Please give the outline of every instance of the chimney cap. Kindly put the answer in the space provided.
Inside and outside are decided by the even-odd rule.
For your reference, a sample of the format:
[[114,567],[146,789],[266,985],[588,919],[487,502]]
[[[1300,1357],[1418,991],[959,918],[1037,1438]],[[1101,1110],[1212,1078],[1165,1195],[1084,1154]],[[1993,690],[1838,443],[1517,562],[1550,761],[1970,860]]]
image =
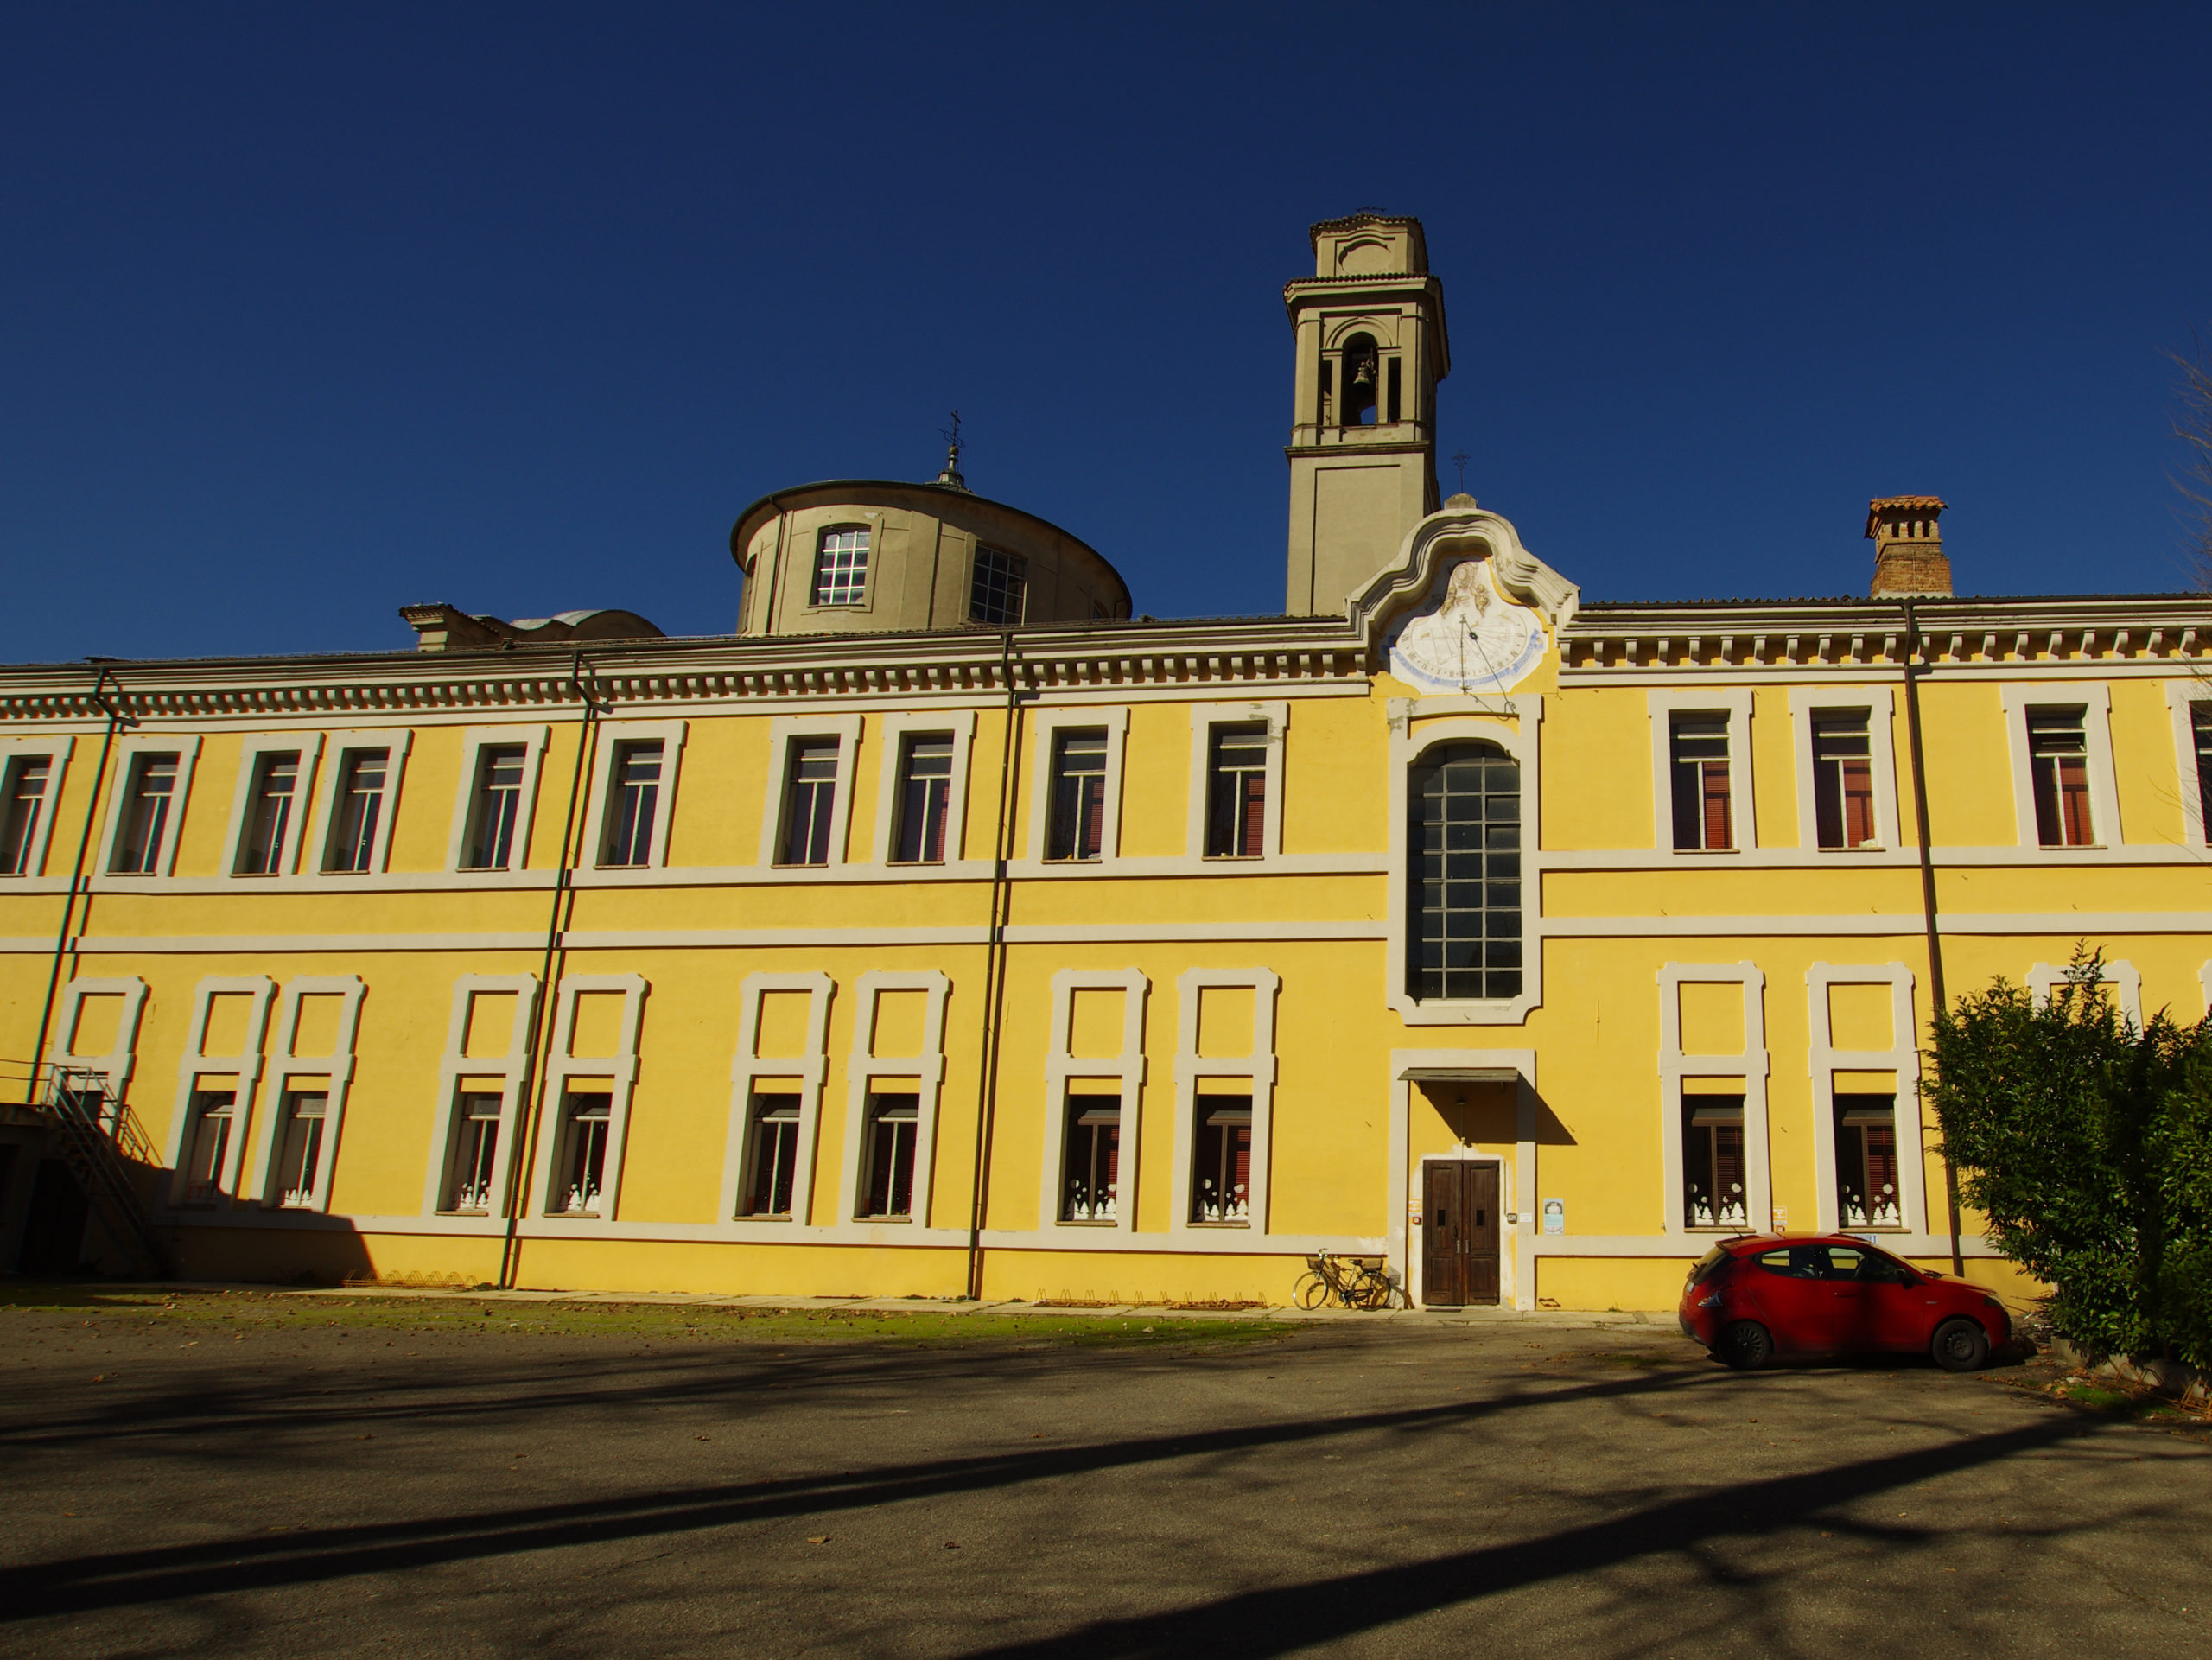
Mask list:
[[1885,512],[1919,512],[1939,515],[1948,505],[1942,500],[1931,495],[1903,495],[1873,499],[1870,502],[1865,537],[1869,539],[1876,538],[1878,523]]

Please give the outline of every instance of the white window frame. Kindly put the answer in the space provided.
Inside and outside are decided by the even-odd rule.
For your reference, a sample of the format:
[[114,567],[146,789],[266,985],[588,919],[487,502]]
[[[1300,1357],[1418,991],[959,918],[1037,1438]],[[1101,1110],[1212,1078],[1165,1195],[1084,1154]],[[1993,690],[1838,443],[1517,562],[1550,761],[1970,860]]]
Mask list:
[[[1510,712],[1498,719],[1465,716],[1422,720],[1418,714],[1420,700],[1392,700],[1386,1002],[1408,1026],[1520,1025],[1542,1001],[1542,913],[1540,730],[1545,706],[1541,696],[1518,695],[1499,705]],[[1406,958],[1410,919],[1407,796],[1411,772],[1424,754],[1439,745],[1467,741],[1488,741],[1503,749],[1521,767],[1523,990],[1513,999],[1416,1000],[1408,991]]]
[[[1842,855],[1894,849],[1901,846],[1893,737],[1895,707],[1892,688],[1880,685],[1854,688],[1792,687],[1789,696],[1800,846],[1809,851]],[[1813,752],[1813,725],[1815,714],[1838,710],[1866,713],[1872,790],[1875,840],[1854,848],[1822,849],[1818,841],[1815,767]],[[1735,747],[1732,740],[1732,798]]]
[[[635,974],[564,976],[558,983],[554,1029],[542,1088],[543,1110],[551,1115],[550,1133],[541,1130],[533,1180],[535,1200],[525,1200],[524,1211],[564,1229],[603,1230],[616,1219],[626,1139],[627,1120],[634,1091],[643,1005],[650,985],[643,976]],[[568,1092],[576,1083],[606,1081],[610,1099],[599,1211],[589,1215],[555,1212]],[[623,998],[616,1053],[611,1057],[583,1057],[572,1054],[579,995],[586,993],[620,993]]]
[[[808,873],[837,869],[848,862],[848,844],[856,757],[864,729],[864,716],[855,713],[840,716],[778,716],[771,722],[768,783],[760,841],[760,866],[784,876],[804,877]],[[789,791],[790,750],[794,740],[833,737],[838,741],[828,861],[824,866],[782,865],[779,862],[785,810]]]
[[[1141,1106],[1146,1072],[1142,1034],[1149,980],[1141,970],[1133,968],[1119,971],[1060,970],[1052,977],[1052,1011],[1046,1069],[1044,1161],[1040,1186],[1039,1230],[1116,1231],[1124,1236],[1135,1233],[1139,1193],[1137,1180],[1141,1132]],[[1073,1079],[1116,1081],[1120,1098],[1119,1147],[1116,1218],[1110,1222],[1066,1223],[1058,1216],[1071,1100],[1070,1082]],[[1119,1054],[1109,1058],[1077,1058],[1069,1054],[1074,994],[1079,990],[1116,990],[1125,993],[1122,1040]]]
[[[680,760],[688,731],[687,721],[601,721],[588,796],[586,822],[594,838],[585,863],[596,869],[613,872],[665,868]],[[604,862],[610,831],[614,763],[622,745],[655,741],[662,744],[662,768],[646,860],[642,866],[612,866]]]
[[2173,728],[2176,753],[2176,769],[2183,822],[2183,841],[2185,845],[2198,849],[2212,845],[2208,842],[2192,720],[2192,709],[2198,704],[2212,705],[2212,686],[2198,679],[2164,682],[2164,690]]
[[[1651,735],[1655,849],[1687,859],[1722,858],[1758,849],[1751,735],[1754,694],[1750,687],[1689,690],[1651,690],[1646,695]],[[1671,750],[1672,716],[1700,713],[1726,713],[1731,816],[1734,845],[1728,849],[1676,849],[1674,845],[1672,754]]]
[[[105,830],[101,838],[97,875],[99,881],[129,884],[173,877],[189,801],[190,789],[203,740],[200,735],[138,733],[122,738],[117,746],[115,769],[109,785]],[[118,872],[112,867],[125,828],[130,804],[129,788],[141,754],[174,753],[178,756],[178,769],[168,824],[156,872]]]
[[[879,559],[882,551],[882,519],[872,513],[858,520],[840,520],[822,524],[815,528],[812,551],[806,564],[804,611],[818,614],[862,613],[872,611]],[[862,571],[859,598],[847,601],[825,601],[819,599],[822,558],[827,537],[855,531],[865,531],[868,537],[867,557]]]
[[[59,1072],[99,1074],[118,1102],[122,1101],[135,1069],[136,1042],[149,989],[143,978],[134,976],[74,978],[64,988],[54,1030],[51,1064]],[[66,1046],[75,1032],[85,998],[103,995],[120,995],[124,1000],[112,1048],[104,1053],[79,1053]]]
[[[2139,1031],[2143,1026],[2140,972],[2128,959],[2114,958],[2103,963],[2100,983],[2114,987],[2119,1011]],[[2053,989],[2067,982],[2069,965],[2039,962],[2034,964],[2024,978],[2035,1007],[2047,1006]]]
[[[1772,1226],[1772,1193],[1768,1114],[1768,1083],[1770,1069],[1764,1011],[1764,974],[1751,961],[1721,964],[1666,963],[1656,973],[1660,997],[1661,1040],[1657,1059],[1662,1109],[1662,1233],[1681,1237],[1698,1237],[1735,1231],[1764,1232]],[[1686,1097],[1696,1098],[1682,1086],[1685,1078],[1738,1079],[1743,1083],[1746,1224],[1745,1229],[1691,1228],[1683,1219],[1683,1118]],[[1745,1049],[1737,1054],[1685,1054],[1681,1046],[1680,989],[1684,983],[1736,985],[1742,989]]]
[[[1927,1225],[1920,1052],[1915,1041],[1914,973],[1901,962],[1862,965],[1815,962],[1807,970],[1809,1030],[1808,1061],[1813,1092],[1813,1149],[1816,1176],[1815,1216],[1816,1231],[1833,1233],[1842,1226],[1837,1194],[1834,1101],[1836,1072],[1889,1072],[1895,1075],[1893,1129],[1897,1148],[1900,1227],[1880,1231],[1925,1236]],[[1838,984],[1886,985],[1891,990],[1891,1046],[1884,1051],[1844,1051],[1834,1047],[1829,989]]]
[[[2062,857],[2102,855],[2117,849],[2124,844],[2110,735],[2109,689],[2103,682],[2050,681],[2007,683],[1999,687],[2011,760],[2018,845],[2044,855]],[[2080,847],[2045,846],[2040,843],[2035,811],[2027,716],[2031,709],[2065,708],[2082,706],[2086,768],[2092,817],[2093,842]]]
[[[203,977],[194,989],[190,1011],[188,1045],[178,1063],[177,1094],[166,1149],[169,1171],[168,1204],[182,1205],[189,1177],[186,1157],[196,1127],[191,1105],[202,1076],[236,1076],[237,1084],[232,1109],[232,1130],[216,1181],[218,1208],[226,1208],[249,1197],[239,1186],[257,1091],[264,1066],[264,1045],[275,983],[268,976]],[[205,1048],[213,1000],[217,995],[245,995],[251,998],[244,1048],[236,1053],[209,1054]]]
[[[426,1218],[444,1215],[465,1227],[474,1224],[485,1231],[502,1227],[519,1121],[518,1101],[530,1066],[529,1043],[535,1020],[539,984],[536,975],[461,975],[454,983],[448,1041],[440,1062],[435,1123],[423,1193],[423,1214]],[[500,1100],[499,1136],[492,1175],[493,1202],[483,1214],[444,1212],[442,1205],[457,1140],[459,1084],[462,1078],[499,1080]],[[472,997],[477,993],[515,993],[515,1014],[506,1052],[502,1056],[470,1058],[465,1055]]]
[[[1192,970],[1178,976],[1179,1045],[1175,1060],[1174,1147],[1172,1167],[1173,1194],[1170,1232],[1184,1235],[1214,1234],[1242,1225],[1255,1237],[1268,1232],[1268,1190],[1273,1097],[1276,1076],[1275,1011],[1281,977],[1271,970]],[[1249,1082],[1251,1103],[1251,1141],[1246,1223],[1195,1224],[1191,1221],[1192,1166],[1198,1103],[1211,1097],[1198,1093],[1200,1079],[1227,1078]],[[1249,989],[1255,995],[1252,1050],[1242,1056],[1205,1057],[1199,1054],[1201,992],[1218,989]]]
[[[855,987],[858,1001],[852,1049],[847,1067],[849,1084],[844,1151],[837,1218],[875,1225],[928,1227],[931,1223],[934,1142],[944,1073],[944,1024],[950,980],[943,971],[898,972],[871,970],[862,975]],[[879,1078],[916,1078],[918,1096],[913,1161],[912,1211],[906,1218],[861,1217],[859,1209],[868,1139],[867,1109]],[[906,1056],[873,1055],[880,992],[921,991],[926,997],[921,1053]]]
[[[785,1237],[785,1230],[810,1226],[820,1097],[826,1079],[828,1021],[835,985],[828,972],[753,973],[741,983],[739,1037],[731,1072],[732,1089],[719,1221],[738,1237]],[[747,1164],[753,1152],[753,1102],[759,1079],[796,1079],[800,1103],[790,1215],[785,1218],[739,1214],[738,1201],[743,1196]],[[763,1057],[757,1054],[762,995],[769,991],[804,991],[810,997],[806,1045],[798,1056]]]
[[[226,852],[223,875],[250,882],[291,875],[298,872],[302,849],[306,844],[308,815],[319,783],[317,773],[324,741],[321,733],[251,735],[242,741],[232,804],[224,843]],[[277,870],[269,873],[247,873],[239,869],[255,783],[264,755],[290,752],[298,754],[298,767],[289,820],[278,854]]]
[[[387,871],[391,841],[397,814],[401,780],[414,734],[412,728],[339,730],[325,735],[328,760],[317,783],[315,798],[315,859],[308,874],[340,881]],[[339,794],[353,754],[380,749],[388,752],[385,792],[377,829],[372,840],[369,870],[363,872],[330,870],[327,862],[338,827]]]
[[[1032,766],[1027,845],[1029,863],[1042,871],[1102,869],[1112,868],[1119,858],[1119,831],[1123,789],[1123,760],[1129,709],[1126,705],[1077,705],[1036,709],[1033,713],[1034,747]],[[1052,767],[1058,735],[1065,729],[1103,728],[1107,741],[1100,857],[1096,860],[1046,861],[1047,834],[1052,807]]]
[[[1207,867],[1244,866],[1281,856],[1284,756],[1289,704],[1286,699],[1243,703],[1205,703],[1190,706],[1192,741],[1188,808],[1187,857]],[[1261,853],[1254,856],[1207,855],[1205,845],[1211,780],[1210,764],[1212,733],[1216,726],[1246,726],[1263,722],[1266,727],[1265,800]]]
[[[550,734],[546,724],[467,728],[463,734],[462,761],[445,867],[452,872],[479,877],[526,869],[541,769]],[[525,747],[513,846],[505,866],[469,867],[463,863],[482,766],[482,751],[490,747],[512,746],[518,742]]]
[[[336,976],[300,976],[286,983],[277,1003],[273,1031],[275,1051],[267,1062],[269,1110],[263,1113],[257,1136],[255,1197],[264,1208],[327,1213],[346,1102],[354,1072],[356,1040],[365,985],[356,975]],[[299,1076],[327,1079],[322,1151],[315,1186],[305,1205],[283,1207],[278,1184],[284,1105]],[[328,995],[341,997],[339,1027],[330,1053],[319,1055],[297,1053],[299,1008],[305,996]]]
[[[9,788],[20,762],[43,759],[49,763],[46,792],[38,823],[26,848],[23,870],[11,874],[14,878],[33,878],[44,875],[46,859],[69,762],[73,756],[75,737],[66,735],[43,738],[15,740],[0,746],[0,792]],[[10,873],[0,873],[0,880],[10,879]]]
[[873,843],[873,862],[889,865],[895,851],[900,760],[906,736],[950,734],[953,745],[947,800],[944,858],[937,864],[900,865],[900,868],[929,869],[961,864],[965,857],[964,829],[970,757],[976,716],[972,709],[939,711],[900,711],[879,717],[877,741],[882,751]]

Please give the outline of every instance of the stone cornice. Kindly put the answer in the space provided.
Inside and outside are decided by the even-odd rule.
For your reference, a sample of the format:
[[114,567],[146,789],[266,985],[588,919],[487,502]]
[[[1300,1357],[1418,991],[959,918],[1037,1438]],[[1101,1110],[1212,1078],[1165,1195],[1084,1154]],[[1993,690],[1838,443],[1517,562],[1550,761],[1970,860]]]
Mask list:
[[[1903,665],[1909,638],[1904,607],[1897,601],[1838,600],[1586,606],[1560,639],[1563,672],[1633,672],[1821,665]],[[2189,673],[2212,635],[2212,595],[2172,595],[1916,600],[1911,608],[1923,638],[1919,662],[1947,665],[2171,665]]]
[[[315,716],[340,719],[405,711],[576,708],[586,686],[604,709],[626,715],[661,704],[859,696],[1004,696],[1007,679],[999,633],[966,631],[926,635],[738,639],[721,638],[613,643],[595,648],[111,664],[0,668],[0,726],[105,720],[110,708],[136,721]],[[1286,685],[1363,680],[1368,668],[1364,645],[1341,619],[1320,618],[1127,624],[1025,631],[1016,635],[1010,665],[1016,690],[1044,694],[1121,687]]]

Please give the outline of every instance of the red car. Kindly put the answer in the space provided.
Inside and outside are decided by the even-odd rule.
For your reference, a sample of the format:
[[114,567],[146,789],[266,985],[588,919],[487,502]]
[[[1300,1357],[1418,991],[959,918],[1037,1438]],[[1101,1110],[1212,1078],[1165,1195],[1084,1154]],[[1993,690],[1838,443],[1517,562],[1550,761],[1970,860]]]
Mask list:
[[1769,1234],[1728,1238],[1717,1244],[1691,1269],[1679,1307],[1681,1330],[1733,1369],[1750,1370],[1764,1365],[1776,1354],[1867,1352],[1927,1354],[1949,1371],[1974,1371],[2012,1336],[2009,1315],[1999,1300],[1963,1280],[1921,1270],[1853,1236],[1839,1234],[1809,1237]]

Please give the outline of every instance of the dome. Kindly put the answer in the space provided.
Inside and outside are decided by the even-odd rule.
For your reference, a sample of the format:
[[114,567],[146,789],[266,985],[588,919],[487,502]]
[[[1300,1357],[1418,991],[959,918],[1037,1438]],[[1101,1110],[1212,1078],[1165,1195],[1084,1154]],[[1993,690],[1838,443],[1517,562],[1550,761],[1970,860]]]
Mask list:
[[732,531],[730,549],[746,579],[736,632],[745,636],[866,633],[1033,626],[1128,618],[1132,606],[1127,585],[1104,557],[1061,528],[1015,507],[983,499],[952,484],[835,480],[772,493],[745,509]]

